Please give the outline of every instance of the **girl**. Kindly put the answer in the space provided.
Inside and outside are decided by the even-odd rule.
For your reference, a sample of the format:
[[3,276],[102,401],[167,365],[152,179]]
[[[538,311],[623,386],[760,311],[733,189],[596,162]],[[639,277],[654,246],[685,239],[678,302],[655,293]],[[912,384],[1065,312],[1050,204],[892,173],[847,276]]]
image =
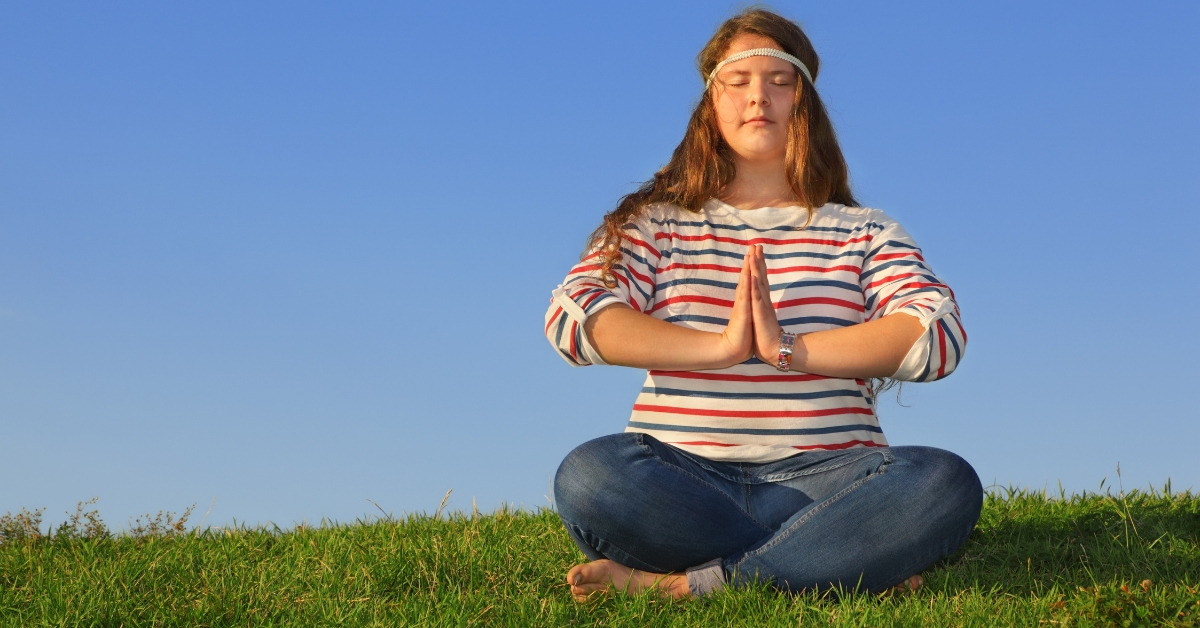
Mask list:
[[623,198],[593,235],[589,251],[554,292],[544,330],[557,351],[572,365],[613,364],[649,370],[625,432],[584,443],[569,454],[555,475],[554,498],[568,532],[591,562],[573,567],[566,577],[577,600],[612,588],[633,593],[652,588],[671,597],[699,596],[760,579],[788,592],[834,586],[869,591],[918,587],[920,571],[959,548],[977,522],[983,488],[970,464],[950,452],[926,447],[889,447],[875,416],[875,394],[882,379],[932,382],[953,372],[967,344],[953,292],[932,272],[911,236],[882,211],[858,207],[849,189],[847,168],[814,82],[820,69],[817,55],[799,26],[766,10],[748,10],[724,22],[697,58],[706,89],[670,162],[637,191]]

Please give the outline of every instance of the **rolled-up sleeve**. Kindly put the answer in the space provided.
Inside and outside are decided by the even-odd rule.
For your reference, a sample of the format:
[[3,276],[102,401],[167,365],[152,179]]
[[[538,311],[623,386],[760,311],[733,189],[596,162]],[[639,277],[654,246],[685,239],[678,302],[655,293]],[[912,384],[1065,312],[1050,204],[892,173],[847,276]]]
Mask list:
[[654,234],[649,225],[631,224],[626,225],[621,248],[622,260],[612,268],[617,283],[613,288],[606,287],[600,277],[601,261],[597,252],[591,252],[572,268],[563,282],[552,293],[551,301],[545,317],[545,333],[549,341],[570,365],[607,364],[591,345],[584,330],[586,319],[605,307],[617,303],[623,303],[640,312],[647,311],[654,303],[656,269],[661,255],[655,245]]
[[882,215],[875,220],[883,227],[872,239],[871,246],[865,257],[860,280],[865,299],[865,318],[869,322],[898,312],[915,316],[925,331],[910,349],[892,379],[919,382],[938,380],[952,373],[963,358],[967,340],[953,292],[929,267],[919,247],[900,225]]

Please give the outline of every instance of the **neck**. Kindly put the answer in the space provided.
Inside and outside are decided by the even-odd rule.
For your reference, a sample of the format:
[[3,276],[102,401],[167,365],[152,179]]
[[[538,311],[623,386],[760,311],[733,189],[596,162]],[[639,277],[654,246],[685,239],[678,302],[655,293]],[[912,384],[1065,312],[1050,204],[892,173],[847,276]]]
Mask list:
[[768,162],[754,162],[737,157],[735,162],[736,166],[736,174],[734,180],[721,191],[720,200],[739,209],[751,209],[765,207],[794,205],[797,200],[788,183],[782,160],[772,160]]

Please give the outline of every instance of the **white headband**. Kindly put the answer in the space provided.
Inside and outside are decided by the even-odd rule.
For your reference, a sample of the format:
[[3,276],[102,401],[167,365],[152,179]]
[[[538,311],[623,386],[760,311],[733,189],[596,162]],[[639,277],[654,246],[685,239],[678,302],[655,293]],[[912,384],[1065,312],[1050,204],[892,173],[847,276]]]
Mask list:
[[808,79],[810,83],[814,82],[812,77],[807,67],[796,57],[779,49],[771,48],[755,48],[735,54],[719,62],[709,75],[704,88],[707,90],[719,70],[724,66],[730,63],[754,56],[768,56],[778,58],[790,62]]

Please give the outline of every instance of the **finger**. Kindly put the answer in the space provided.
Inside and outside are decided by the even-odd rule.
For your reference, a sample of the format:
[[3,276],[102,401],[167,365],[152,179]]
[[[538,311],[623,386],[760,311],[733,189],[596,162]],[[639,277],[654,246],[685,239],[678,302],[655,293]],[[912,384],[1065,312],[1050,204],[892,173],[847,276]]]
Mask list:
[[746,289],[744,294],[748,300],[750,296],[750,289],[753,283],[753,256],[749,253],[744,256],[744,261],[742,271],[739,277],[739,285],[743,285]]
[[765,268],[759,265],[756,253],[755,266],[756,270],[754,274],[753,289],[753,300],[756,306],[770,306],[770,285],[765,273]]
[[740,272],[737,287],[735,291],[735,308],[740,308],[748,304],[751,298],[751,291],[753,282],[752,273],[752,257],[748,252],[743,259],[743,265]]
[[765,289],[765,293],[769,295],[769,280],[767,267],[765,261],[765,253],[761,245],[757,247],[757,252],[755,258],[755,263],[758,270],[757,276],[763,288]]
[[757,261],[758,249],[758,245],[751,245],[748,250],[746,256],[747,261],[751,267],[751,273],[757,280],[757,277],[760,272]]

